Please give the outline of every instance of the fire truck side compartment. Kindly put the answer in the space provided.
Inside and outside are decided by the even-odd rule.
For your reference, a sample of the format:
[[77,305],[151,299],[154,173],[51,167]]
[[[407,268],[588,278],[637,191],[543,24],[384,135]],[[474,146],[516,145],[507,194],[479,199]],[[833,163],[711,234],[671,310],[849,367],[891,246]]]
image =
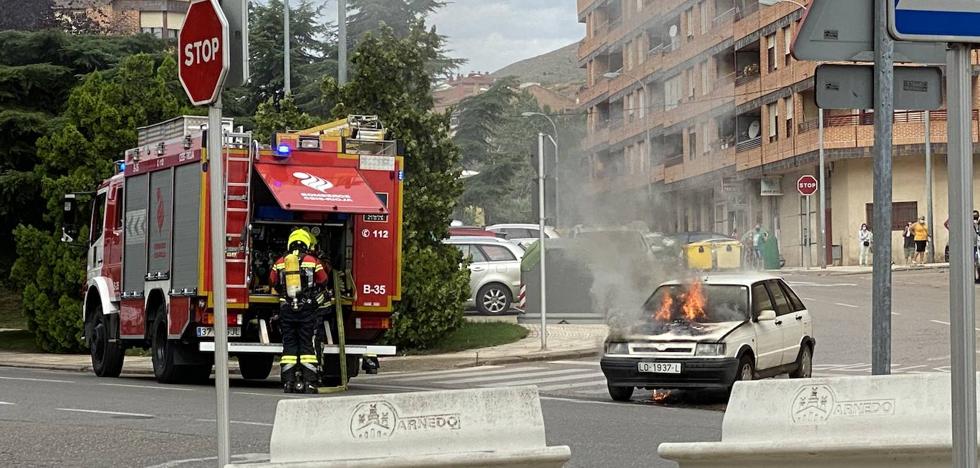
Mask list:
[[201,169],[200,164],[192,163],[176,167],[175,171],[177,191],[174,196],[173,268],[171,278],[172,288],[178,292],[191,291],[197,288],[199,279],[199,248],[201,231],[200,218],[201,190]]
[[151,205],[149,210],[149,248],[147,270],[148,279],[166,279],[170,273],[171,234],[173,186],[173,169],[166,169],[151,173],[150,180],[150,193]]
[[147,187],[149,177],[146,173],[125,178],[125,238],[123,280],[123,292],[130,294],[137,293],[142,295],[144,288],[144,275],[146,271],[146,258],[147,246],[146,241],[147,219]]

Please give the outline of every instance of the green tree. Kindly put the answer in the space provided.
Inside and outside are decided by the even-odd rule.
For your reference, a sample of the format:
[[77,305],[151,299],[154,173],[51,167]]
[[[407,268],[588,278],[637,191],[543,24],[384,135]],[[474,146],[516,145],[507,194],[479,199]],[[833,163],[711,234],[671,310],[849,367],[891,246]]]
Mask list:
[[0,0],[0,23],[0,30],[16,30],[31,31],[57,27],[61,24],[55,16],[54,0],[32,0],[28,1],[18,0]]
[[[191,110],[183,93],[175,94],[169,85],[176,79],[176,62],[171,55],[136,54],[124,59],[116,69],[88,74],[81,85],[71,91],[66,109],[37,142],[39,162],[33,173],[41,182],[42,197],[46,205],[44,220],[51,225],[61,224],[62,212],[60,202],[64,193],[90,191],[113,172],[113,162],[124,150],[136,146],[137,127],[167,119]],[[41,349],[54,352],[79,350],[81,343],[82,322],[79,289],[84,282],[84,245],[59,243],[60,233],[50,228],[20,225],[14,231],[18,256],[10,275],[22,291],[23,305],[29,327]],[[78,239],[86,239],[84,230]]]
[[[13,229],[19,224],[42,226],[42,211],[35,208],[41,203],[41,181],[34,168],[38,163],[35,144],[38,138],[47,133],[67,102],[70,90],[81,81],[77,77],[96,70],[109,68],[117,64],[121,57],[139,52],[162,52],[163,42],[147,36],[110,37],[98,36],[70,36],[60,31],[49,30],[40,32],[0,31],[0,245],[13,244]],[[12,248],[0,252],[0,281],[6,282],[15,255]]]
[[400,39],[391,28],[382,27],[375,33],[366,34],[352,55],[353,74],[349,83],[341,88],[331,77],[324,80],[324,95],[336,104],[333,115],[339,118],[351,114],[377,114],[405,148],[405,160],[403,250],[404,255],[402,300],[397,306],[393,328],[387,338],[401,346],[426,347],[449,331],[459,326],[462,320],[462,303],[469,296],[468,270],[459,268],[463,259],[457,249],[441,242],[447,236],[450,214],[461,191],[458,150],[450,138],[448,114],[434,113],[430,88],[432,77],[425,67],[428,62],[437,56],[444,40],[433,31],[426,30],[422,21],[415,21],[406,37]]
[[[257,110],[259,105],[282,95],[284,84],[284,57],[283,0],[271,0],[267,2],[250,2],[250,83],[245,87],[233,90],[223,98],[227,114],[242,117],[251,117]],[[323,76],[336,73],[336,39],[334,26],[320,21],[320,8],[312,0],[304,0],[297,5],[295,0],[290,3],[290,40],[291,91],[299,108],[314,115],[327,115],[330,109],[322,103],[320,85]]]
[[317,123],[316,119],[299,109],[290,95],[280,100],[273,98],[259,105],[254,119],[255,125],[253,136],[263,144],[272,144],[272,137],[274,133],[289,130],[299,130],[313,127]]

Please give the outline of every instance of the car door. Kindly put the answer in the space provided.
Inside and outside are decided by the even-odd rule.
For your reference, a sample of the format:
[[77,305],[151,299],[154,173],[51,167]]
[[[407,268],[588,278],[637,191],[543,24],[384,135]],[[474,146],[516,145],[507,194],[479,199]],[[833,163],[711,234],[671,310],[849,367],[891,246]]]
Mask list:
[[507,246],[499,245],[489,245],[485,244],[479,246],[486,258],[490,267],[490,273],[488,273],[488,280],[498,281],[506,284],[511,291],[512,296],[520,285],[520,262],[514,254]]
[[753,327],[756,338],[756,370],[769,369],[780,365],[782,358],[783,337],[782,322],[778,316],[776,320],[762,321],[757,319],[762,311],[775,309],[772,299],[764,282],[759,282],[752,285],[752,299]]
[[469,244],[456,244],[464,257],[470,260],[469,268],[470,272],[470,279],[471,297],[475,297],[478,290],[482,284],[489,270],[489,264],[484,254],[476,246]]
[[773,284],[781,289],[783,295],[787,298],[790,311],[787,315],[783,323],[784,331],[784,337],[787,346],[793,345],[792,349],[788,348],[784,353],[783,361],[788,364],[797,361],[800,346],[804,337],[808,335],[811,324],[809,315],[804,305],[797,295],[781,280],[773,280]]

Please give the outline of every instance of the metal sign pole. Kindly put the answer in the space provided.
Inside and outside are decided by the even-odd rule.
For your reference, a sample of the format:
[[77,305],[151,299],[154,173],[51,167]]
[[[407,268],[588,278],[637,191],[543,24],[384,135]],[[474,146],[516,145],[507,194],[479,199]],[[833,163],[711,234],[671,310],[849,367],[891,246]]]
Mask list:
[[975,292],[973,280],[973,250],[971,210],[973,202],[973,172],[971,122],[972,95],[970,46],[966,44],[950,44],[947,65],[949,188],[950,278],[950,302],[951,395],[953,467],[962,468],[976,468],[977,433],[976,372]]
[[806,227],[804,240],[805,240],[806,255],[807,259],[807,269],[813,266],[811,246],[812,246],[811,237],[812,233],[811,224],[811,196],[807,195],[806,198]]
[[547,349],[546,316],[546,310],[547,306],[546,297],[546,260],[545,237],[545,192],[544,133],[538,133],[538,190],[539,198],[538,207],[539,221],[540,281],[541,347],[542,351]]
[[[933,173],[932,160],[931,137],[931,118],[930,111],[926,110],[924,114],[925,146],[925,165],[926,207],[927,225],[929,232],[935,240],[933,213]],[[928,260],[931,264],[935,262],[935,243],[933,239],[928,244]]]
[[346,0],[338,0],[338,84],[343,85],[347,83],[347,14]]
[[290,60],[291,56],[290,47],[290,20],[289,18],[290,8],[288,0],[283,0],[283,17],[284,41],[283,45],[284,53],[284,94],[287,96],[291,94],[291,81]]
[[227,324],[227,299],[225,265],[225,233],[223,177],[224,171],[222,154],[223,142],[222,115],[222,105],[220,90],[218,97],[209,108],[207,146],[210,193],[211,253],[215,348],[215,385],[217,397],[216,418],[218,445],[218,464],[221,468],[230,462],[229,386]]
[[891,353],[892,247],[891,236],[892,214],[892,138],[894,101],[893,49],[894,43],[887,31],[887,3],[894,0],[875,0],[875,101],[874,124],[875,129],[873,203],[873,231],[874,235],[872,309],[872,375],[890,374]]
[[826,187],[825,180],[826,174],[824,144],[824,111],[822,108],[818,110],[819,129],[818,133],[819,159],[819,185],[818,189],[819,195],[818,212],[819,228],[819,239],[820,251],[818,260],[821,269],[827,269],[827,253],[829,241],[826,238]]

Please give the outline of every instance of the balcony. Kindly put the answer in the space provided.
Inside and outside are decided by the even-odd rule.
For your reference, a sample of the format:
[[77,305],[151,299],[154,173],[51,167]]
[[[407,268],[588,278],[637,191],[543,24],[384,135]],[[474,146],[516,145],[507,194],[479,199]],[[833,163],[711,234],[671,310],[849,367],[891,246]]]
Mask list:
[[760,148],[762,144],[762,137],[756,137],[756,138],[748,140],[738,142],[735,149],[736,153],[746,152],[755,149]]

